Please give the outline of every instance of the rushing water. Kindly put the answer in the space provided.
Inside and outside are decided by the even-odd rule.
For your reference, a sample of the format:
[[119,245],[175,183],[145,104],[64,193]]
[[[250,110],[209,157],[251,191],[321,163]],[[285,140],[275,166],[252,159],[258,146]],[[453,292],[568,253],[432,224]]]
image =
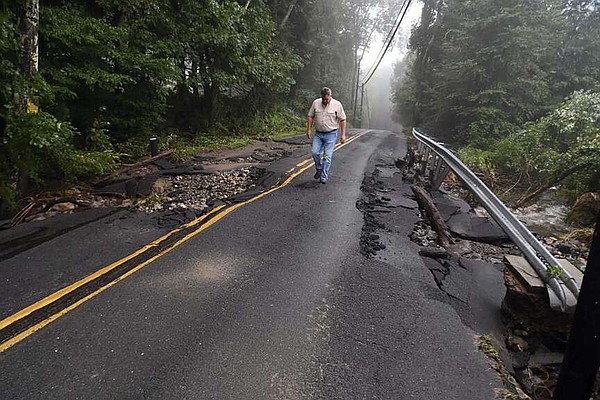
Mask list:
[[527,207],[511,210],[515,216],[527,226],[530,231],[545,236],[552,236],[557,237],[565,234],[574,229],[564,222],[569,209],[566,205],[560,204],[545,203],[547,204],[535,204]]
[[557,188],[551,188],[540,197],[535,203],[523,208],[511,209],[511,212],[521,221],[526,224],[529,230],[533,232],[547,237],[549,236],[558,237],[572,231],[573,227],[565,223],[565,219],[570,209],[557,195]]

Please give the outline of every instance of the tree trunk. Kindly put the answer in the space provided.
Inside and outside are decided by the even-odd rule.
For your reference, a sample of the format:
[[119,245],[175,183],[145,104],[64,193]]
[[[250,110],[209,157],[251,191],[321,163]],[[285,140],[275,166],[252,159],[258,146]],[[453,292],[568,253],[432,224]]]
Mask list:
[[200,93],[199,94],[198,75],[199,77],[198,70],[198,65],[196,58],[193,58],[192,63],[190,76],[190,80],[192,83],[192,92],[194,96],[195,97],[199,97]]
[[24,5],[22,11],[21,28],[21,32],[23,51],[23,58],[22,71],[27,77],[31,77],[38,72],[38,42],[39,20],[39,0],[27,0]]
[[422,188],[418,186],[411,186],[411,188],[416,197],[418,203],[424,210],[429,218],[430,221],[433,228],[438,234],[438,244],[446,249],[451,244],[451,240],[448,227],[428,193]]
[[[23,5],[21,11],[21,21],[20,28],[22,48],[23,62],[21,67],[23,75],[31,81],[33,77],[38,71],[38,59],[39,55],[38,50],[39,12],[39,0],[26,0]],[[32,156],[30,150],[26,149],[22,155],[22,161],[17,180],[17,194],[18,198],[23,198],[27,196],[31,189],[30,179],[27,167]],[[28,112],[28,107],[30,103],[29,88],[19,96],[19,111],[23,113]]]
[[280,25],[280,29],[284,27],[292,12],[295,5],[296,5],[297,1],[298,0],[292,0],[292,1],[289,6],[287,12]]
[[208,84],[208,83],[204,85],[204,101],[209,121],[212,124],[216,122],[218,118],[218,101],[219,87],[215,84]]
[[576,172],[584,168],[584,165],[576,165],[559,174],[555,178],[550,180],[545,184],[540,187],[533,192],[525,196],[516,202],[516,206],[521,207],[526,205],[550,188],[558,184],[565,179]]
[[554,400],[586,400],[590,399],[597,372],[600,365],[600,242],[600,213],[598,213],[595,230],[592,240],[586,268],[582,283],[570,336],[554,395]]

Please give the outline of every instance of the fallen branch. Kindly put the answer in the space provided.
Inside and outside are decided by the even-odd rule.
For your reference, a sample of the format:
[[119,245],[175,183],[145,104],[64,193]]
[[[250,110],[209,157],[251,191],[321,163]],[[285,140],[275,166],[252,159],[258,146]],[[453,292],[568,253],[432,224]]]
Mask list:
[[[54,205],[62,203],[70,203],[81,207],[81,203],[74,197],[50,197],[48,193],[43,193],[36,196],[29,197],[27,205],[22,208],[11,220],[11,226],[15,226],[20,224],[25,221],[25,219],[33,215],[46,212]],[[41,205],[42,207],[38,209]]]
[[134,168],[142,166],[150,163],[158,159],[166,157],[174,153],[175,149],[169,149],[145,160],[132,164],[121,164],[124,169],[130,168]]
[[584,165],[576,165],[572,167],[567,169],[531,193],[523,197],[516,202],[515,207],[522,207],[527,205],[534,199],[542,194],[550,188],[557,185],[565,179],[575,173],[584,168]]
[[115,174],[111,174],[104,177],[92,183],[95,186],[101,186],[115,179],[115,177],[123,174],[134,169],[148,164],[152,162],[161,158],[167,157],[174,153],[175,149],[169,149],[154,156],[139,162],[132,164],[122,164],[120,170]]
[[422,247],[419,251],[419,255],[426,257],[435,259],[448,258],[448,254],[445,249],[441,249],[429,247]]
[[427,215],[433,228],[438,235],[438,244],[446,249],[452,242],[449,232],[449,229],[446,223],[441,216],[433,201],[427,191],[421,187],[417,186],[411,186],[411,188],[416,197],[416,200]]

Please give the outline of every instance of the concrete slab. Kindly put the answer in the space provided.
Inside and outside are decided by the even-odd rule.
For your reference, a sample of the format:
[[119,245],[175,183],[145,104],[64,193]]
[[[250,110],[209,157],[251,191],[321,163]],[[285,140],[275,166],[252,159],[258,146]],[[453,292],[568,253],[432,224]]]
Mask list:
[[[533,291],[541,290],[545,288],[545,285],[543,281],[538,275],[536,271],[524,257],[511,255],[506,255],[505,257],[508,267],[525,286],[528,290]],[[575,280],[580,288],[584,274],[566,259],[557,259],[562,268],[570,274]],[[567,293],[570,290],[565,289]]]
[[501,304],[506,292],[503,274],[496,265],[480,260],[469,259],[462,257],[458,260],[462,266],[466,268],[471,277],[470,282],[468,308],[468,312],[459,312],[465,323],[477,332],[481,334],[494,334],[502,336],[504,329],[502,321]]
[[504,259],[509,269],[528,290],[532,292],[542,292],[546,290],[544,283],[535,270],[524,257],[511,255],[506,255]]
[[383,200],[387,207],[397,208],[398,207],[409,209],[418,209],[418,203],[414,200],[407,198],[403,196],[396,196],[392,197],[383,195],[378,197],[382,200],[383,197],[391,199],[389,200]]
[[448,269],[448,273],[442,283],[441,289],[450,296],[468,305],[472,282],[472,276],[467,270],[460,266],[458,262],[450,260],[446,260],[443,265]]
[[471,206],[463,200],[459,198],[454,197],[447,194],[438,190],[439,191],[431,191],[431,195],[433,200],[435,204],[443,218],[447,221],[454,215],[460,213],[467,213],[471,210]]
[[576,267],[567,260],[565,259],[557,259],[557,260],[563,269],[571,275],[575,280],[579,287],[581,287],[582,281],[584,276],[583,272]]
[[379,175],[378,176],[382,178],[391,178],[395,175],[393,174],[398,174],[402,172],[396,167],[394,165],[393,167],[385,166],[378,166],[377,169],[379,171]]
[[545,352],[543,353],[534,353],[531,357],[529,361],[529,367],[536,367],[554,365],[558,365],[563,362],[564,354],[558,353]]

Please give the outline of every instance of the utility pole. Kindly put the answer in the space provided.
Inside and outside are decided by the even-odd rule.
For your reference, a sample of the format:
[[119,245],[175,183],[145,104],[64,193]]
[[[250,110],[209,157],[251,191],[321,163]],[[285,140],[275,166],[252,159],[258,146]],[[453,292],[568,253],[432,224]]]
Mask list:
[[371,111],[369,102],[368,91],[366,88],[364,91],[364,95],[366,106],[366,128],[370,128],[369,129],[372,127],[371,122]]
[[582,283],[572,327],[554,395],[554,400],[589,400],[591,395],[597,372],[600,365],[600,211],[597,218],[584,277]]
[[353,121],[353,125],[356,126],[357,118],[356,114],[357,110],[358,94],[359,83],[360,71],[360,67],[361,61],[359,60],[357,64],[356,74],[355,77],[356,81],[353,90]]
[[362,128],[362,113],[363,107],[364,89],[364,82],[361,86],[361,95],[360,102],[359,121],[359,128]]

